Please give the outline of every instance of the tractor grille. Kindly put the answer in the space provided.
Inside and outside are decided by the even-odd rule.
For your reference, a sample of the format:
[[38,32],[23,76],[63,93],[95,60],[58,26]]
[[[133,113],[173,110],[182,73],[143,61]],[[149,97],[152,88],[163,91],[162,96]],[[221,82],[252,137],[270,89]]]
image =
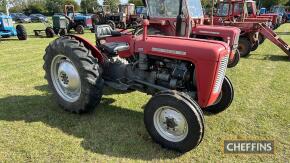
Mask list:
[[13,26],[13,24],[12,19],[8,18],[4,18],[6,19],[3,19],[3,27],[9,27]]
[[220,62],[220,63],[217,76],[213,91],[213,93],[218,93],[220,91],[225,75],[228,62],[228,55],[226,55]]

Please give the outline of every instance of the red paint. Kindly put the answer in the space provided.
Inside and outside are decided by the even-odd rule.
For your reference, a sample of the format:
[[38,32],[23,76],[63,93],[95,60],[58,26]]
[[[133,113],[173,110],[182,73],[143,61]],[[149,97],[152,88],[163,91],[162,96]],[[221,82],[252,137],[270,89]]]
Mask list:
[[76,35],[69,35],[67,36],[73,37],[77,40],[83,43],[84,43],[85,47],[86,47],[91,50],[93,56],[96,57],[101,64],[104,63],[104,57],[100,51],[96,48],[96,46],[91,43],[86,39],[80,36]]

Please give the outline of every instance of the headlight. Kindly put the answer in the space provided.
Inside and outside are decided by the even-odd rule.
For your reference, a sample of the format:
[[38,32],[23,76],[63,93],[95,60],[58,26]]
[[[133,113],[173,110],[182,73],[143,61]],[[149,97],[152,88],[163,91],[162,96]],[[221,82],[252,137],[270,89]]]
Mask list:
[[228,55],[226,55],[220,62],[218,72],[216,79],[215,85],[214,86],[213,93],[218,93],[220,91],[225,75],[227,67],[228,61]]

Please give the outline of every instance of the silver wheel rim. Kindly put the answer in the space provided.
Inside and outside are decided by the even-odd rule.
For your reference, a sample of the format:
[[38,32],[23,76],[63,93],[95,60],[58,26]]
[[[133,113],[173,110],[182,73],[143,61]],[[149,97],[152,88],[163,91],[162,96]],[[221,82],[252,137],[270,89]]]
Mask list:
[[70,102],[74,102],[78,100],[80,96],[81,92],[81,82],[79,74],[76,68],[72,62],[69,58],[63,55],[58,55],[53,58],[51,65],[51,76],[53,84],[58,94],[66,101]]
[[185,139],[188,133],[188,124],[183,114],[176,109],[172,107],[168,106],[165,106],[158,108],[154,114],[153,120],[154,122],[154,126],[158,133],[164,138],[169,141],[174,142],[179,142]]

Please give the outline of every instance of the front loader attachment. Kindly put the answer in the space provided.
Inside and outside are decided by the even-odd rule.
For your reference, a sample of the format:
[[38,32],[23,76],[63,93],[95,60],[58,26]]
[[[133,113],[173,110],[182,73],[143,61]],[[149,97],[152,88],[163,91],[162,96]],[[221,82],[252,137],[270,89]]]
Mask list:
[[290,46],[284,41],[271,29],[265,24],[263,23],[259,23],[260,27],[260,31],[259,32],[273,43],[276,45],[286,53],[289,57],[290,60]]

